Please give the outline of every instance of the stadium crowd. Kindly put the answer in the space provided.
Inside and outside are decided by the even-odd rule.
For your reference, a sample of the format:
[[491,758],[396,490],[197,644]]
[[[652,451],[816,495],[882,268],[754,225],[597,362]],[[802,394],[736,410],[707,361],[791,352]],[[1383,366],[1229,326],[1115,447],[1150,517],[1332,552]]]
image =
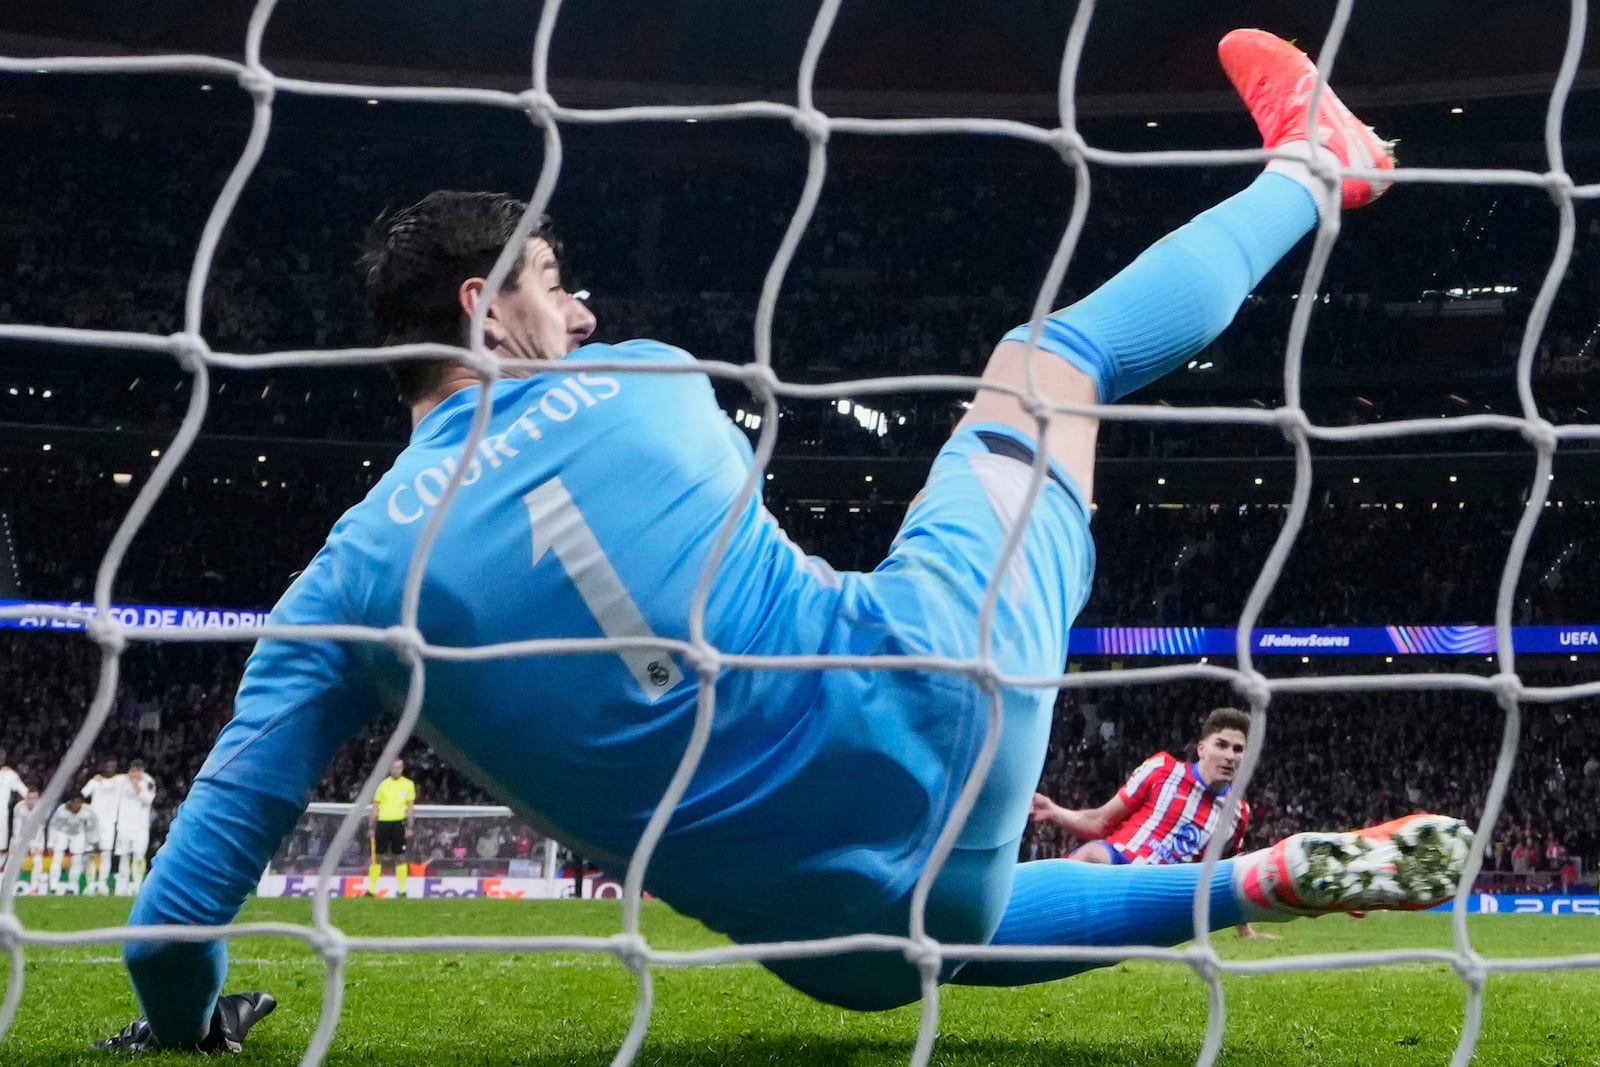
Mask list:
[[[989,344],[1029,309],[1074,197],[1067,172],[1053,156],[1002,144],[984,153],[950,140],[890,157],[874,146],[838,142],[827,188],[785,283],[774,334],[775,367],[784,378],[810,381],[917,372],[975,372]],[[1517,409],[1508,371],[1555,243],[1557,215],[1535,188],[1402,187],[1389,206],[1347,220],[1307,338],[1308,412],[1323,424]],[[217,110],[221,94],[176,96],[159,110],[97,97],[44,114],[21,109],[6,122],[19,159],[0,225],[17,251],[13,272],[0,287],[0,321],[168,334],[178,328],[193,248],[211,195],[235,160],[238,114]],[[800,147],[769,132],[721,136],[703,147],[624,130],[609,141],[575,131],[552,209],[565,236],[572,283],[592,288],[603,340],[659,336],[711,360],[749,361],[758,287],[797,199],[800,173],[784,161]],[[365,225],[379,213],[438,185],[526,189],[539,161],[536,144],[492,115],[449,124],[409,115],[404,133],[313,109],[283,108],[269,150],[233,216],[210,277],[204,332],[215,348],[244,351],[367,344],[348,264]],[[221,373],[213,384],[213,431],[325,438],[398,441],[406,427],[378,373],[325,370],[304,375]],[[0,419],[171,431],[188,387],[169,363],[104,359],[39,362],[24,371],[1,364]],[[1248,170],[1096,170],[1088,219],[1062,298],[1086,291],[1160,234],[1243,183]],[[1281,403],[1281,359],[1299,284],[1299,261],[1271,275],[1223,338],[1185,374],[1148,392],[1151,399]],[[1592,410],[1582,375],[1596,365],[1596,307],[1600,305],[1600,221],[1587,212],[1536,363],[1546,417],[1565,422]],[[787,447],[931,453],[950,422],[950,403],[929,396],[903,405],[908,422],[880,438],[796,405]],[[1107,427],[1108,455],[1253,453],[1264,435]],[[1445,149],[1408,142],[1417,163],[1441,162]],[[1398,364],[1412,377],[1385,384]]]
[[[108,361],[103,355],[46,353],[26,362],[8,362],[0,352],[0,423],[96,430],[106,434],[132,432],[166,439],[176,430],[188,402],[190,383],[169,360]],[[272,441],[278,438],[366,443],[381,453],[393,453],[410,432],[389,382],[379,372],[324,370],[292,377],[238,372],[216,372],[209,390],[206,433]],[[866,399],[843,397],[848,403],[780,398],[777,456],[932,457],[962,413],[960,401],[942,393],[907,393]],[[1519,415],[1513,379],[1508,375],[1477,381],[1397,385],[1330,385],[1305,394],[1301,403],[1314,425],[1332,427],[1490,413]],[[1288,445],[1277,429],[1244,423],[1207,425],[1119,420],[1102,425],[1100,454],[1109,459],[1166,459],[1288,456]],[[1391,439],[1341,444],[1347,454],[1502,451],[1524,446],[1509,430],[1478,430],[1426,433],[1398,443]],[[1600,406],[1591,379],[1555,373],[1537,379],[1542,415],[1558,424],[1583,421]],[[1283,405],[1281,381],[1261,378],[1249,389],[1218,388],[1139,398],[1161,404],[1225,403],[1259,412]],[[742,386],[724,383],[718,388],[729,411],[761,409]],[[1575,364],[1587,371],[1600,366],[1586,359]],[[607,330],[613,340],[634,334]]]
[[[1263,620],[1270,625],[1380,625],[1398,622],[1491,623],[1500,575],[1522,507],[1519,499],[1443,492],[1435,499],[1375,503],[1330,490],[1318,494]],[[271,456],[181,475],[166,491],[129,549],[116,589],[122,600],[265,610],[315,551],[336,518],[366,493],[380,469]],[[1095,590],[1080,622],[1098,625],[1216,625],[1233,621],[1287,516],[1282,503],[1247,503],[1235,497],[1225,503],[1164,506],[1116,501],[1099,506],[1094,521],[1099,550]],[[20,592],[31,599],[87,599],[102,557],[137,490],[137,483],[118,484],[102,459],[53,453],[24,461],[0,456],[0,511],[7,515]],[[1519,586],[1515,623],[1593,622],[1592,590],[1600,580],[1600,553],[1592,550],[1600,503],[1562,495],[1559,483],[1538,524]],[[882,499],[870,490],[848,505],[797,496],[778,480],[766,482],[768,506],[803,547],[842,569],[871,569],[883,558],[904,511],[905,500]]]
[[[1296,831],[1366,825],[1416,809],[1442,810],[1475,819],[1481,813],[1500,744],[1504,716],[1490,698],[1439,690],[1280,696],[1272,705],[1262,758],[1248,793],[1255,814],[1246,844],[1254,848]],[[1517,889],[1557,885],[1570,857],[1589,878],[1577,888],[1594,889],[1593,873],[1600,864],[1600,718],[1592,700],[1524,707],[1519,755],[1484,869],[1514,877]],[[164,787],[157,806],[151,842],[158,847],[169,820],[230,710],[233,687],[245,650],[236,646],[144,646],[141,642],[127,652],[118,699],[73,785],[81,787],[104,757],[142,758]],[[1206,709],[1235,700],[1221,686],[1102,687],[1063,695],[1040,789],[1068,807],[1103,804],[1145,757],[1163,748],[1185,759]],[[99,655],[78,635],[0,631],[0,746],[28,785],[42,787],[81,725],[97,678]],[[448,868],[529,857],[535,839],[516,819],[466,824],[423,819],[416,856]],[[491,804],[495,801],[414,739],[403,754],[423,804]],[[351,801],[378,759],[392,723],[376,722],[344,748],[315,791],[317,800]],[[1571,685],[1588,668],[1525,656],[1518,666],[1528,685]],[[1319,659],[1313,667],[1271,663],[1262,668],[1273,674],[1396,670],[1364,661]],[[332,831],[306,830],[287,845],[286,859],[304,866],[319,857]],[[1055,856],[1072,845],[1049,825],[1033,829],[1024,846],[1032,857]],[[1415,658],[1404,669],[1461,670],[1459,661]],[[1114,669],[1134,663],[1086,659],[1085,669]]]
[[[1417,805],[1477,813],[1500,729],[1492,707],[1468,714],[1462,698],[1392,693],[1328,701],[1312,715],[1296,711],[1276,717],[1253,797],[1259,814],[1252,842],[1299,828],[1358,822]],[[1330,498],[1314,508],[1263,620],[1268,625],[1377,625],[1405,621],[1491,622],[1501,566],[1518,512],[1516,502],[1433,508],[1362,507]],[[166,494],[131,549],[116,586],[118,601],[261,609],[270,604],[316,547],[336,515],[364,492],[374,472],[296,472],[277,482],[243,471],[183,479]],[[1200,507],[1105,506],[1096,513],[1099,573],[1082,625],[1231,625],[1284,519],[1283,507],[1229,505]],[[80,776],[86,779],[103,755],[143,758],[165,787],[157,803],[153,840],[159,844],[172,811],[225,719],[246,647],[134,644],[126,654],[119,696]],[[62,456],[24,467],[0,462],[0,508],[10,516],[23,594],[33,600],[73,600],[90,596],[96,567],[133,494],[87,460]],[[1553,838],[1591,871],[1600,860],[1595,821],[1600,737],[1576,703],[1562,717],[1531,710],[1529,732],[1497,845],[1507,864]],[[80,725],[96,684],[99,656],[75,634],[0,632],[0,744],[29,783],[42,785]],[[1104,798],[1150,750],[1183,745],[1183,719],[1160,693],[1136,690],[1080,702],[1065,699],[1046,784],[1075,799]],[[1563,501],[1541,520],[1517,600],[1517,622],[1583,622],[1589,619],[1598,558],[1589,548],[1597,505]],[[842,567],[873,566],[886,549],[904,504],[880,501],[855,511],[786,500],[780,486],[768,491],[769,504],[800,545]],[[493,802],[415,741],[404,754],[425,803]],[[349,800],[379,756],[387,725],[377,724],[345,749],[317,790],[318,799]],[[445,860],[468,844],[432,840]],[[495,854],[511,848],[517,828],[507,826]],[[1029,846],[1048,851],[1062,844],[1046,836]]]
[[[1276,715],[1253,796],[1259,814],[1252,842],[1298,828],[1359,822],[1418,805],[1476,814],[1498,742],[1498,713],[1470,699],[1440,694],[1347,695],[1306,709],[1290,699]],[[1264,620],[1268,624],[1378,625],[1402,621],[1491,622],[1500,568],[1517,514],[1516,504],[1434,508],[1361,507],[1329,500],[1314,508]],[[264,609],[308,558],[339,511],[364,491],[372,471],[267,481],[240,470],[237,476],[193,477],[172,487],[133,545],[116,587],[119,601]],[[1208,507],[1103,506],[1095,515],[1099,572],[1084,625],[1231,625],[1285,515],[1282,507]],[[154,841],[159,842],[170,814],[230,710],[231,696],[246,650],[242,643],[203,647],[136,643],[126,652],[118,697],[80,776],[85,779],[104,755],[143,758],[164,786],[156,811]],[[35,600],[68,600],[90,596],[96,566],[133,493],[84,461],[61,456],[25,468],[0,463],[0,506],[11,518],[23,594]],[[1595,814],[1600,808],[1600,733],[1581,703],[1530,711],[1525,743],[1496,846],[1508,865],[1555,842],[1592,870],[1600,860]],[[29,783],[42,785],[81,724],[98,679],[99,657],[88,643],[72,634],[0,631],[0,744]],[[1199,706],[1148,689],[1064,700],[1045,785],[1077,801],[1104,798],[1143,757],[1160,746],[1179,751]],[[1517,622],[1585,622],[1595,581],[1594,505],[1563,501],[1541,520],[1519,596]],[[872,565],[884,553],[904,505],[880,502],[854,513],[785,500],[780,488],[768,500],[799,544],[841,566]],[[388,726],[376,724],[342,752],[317,791],[318,799],[349,800],[379,756]],[[415,741],[404,755],[426,803],[492,803]],[[1529,681],[1560,684],[1569,672],[1526,665]],[[1266,663],[1269,674],[1294,669],[1293,656]],[[451,859],[461,842],[427,842]],[[495,854],[513,846],[517,828],[508,826]],[[1029,846],[1047,851],[1062,844],[1046,836]],[[1341,670],[1340,660],[1321,659],[1318,670]]]

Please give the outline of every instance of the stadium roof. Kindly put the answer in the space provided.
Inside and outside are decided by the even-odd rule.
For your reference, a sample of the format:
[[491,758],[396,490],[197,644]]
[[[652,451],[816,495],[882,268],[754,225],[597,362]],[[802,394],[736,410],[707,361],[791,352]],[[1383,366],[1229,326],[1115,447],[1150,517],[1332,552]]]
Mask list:
[[[1004,4],[974,4],[960,0],[845,0],[819,68],[822,107],[872,113],[943,113],[1052,114],[1062,49],[1076,4],[1059,0],[1013,0]],[[816,5],[728,0],[571,0],[562,7],[552,50],[552,88],[563,102],[579,105],[704,102],[758,95],[777,100],[790,95]],[[272,17],[264,51],[267,65],[281,74],[360,81],[526,87],[538,0],[479,0],[470,4],[423,0],[281,0]],[[1337,68],[1341,91],[1352,101],[1395,104],[1549,92],[1567,39],[1570,5],[1542,0],[1392,0],[1356,5]],[[1078,87],[1085,113],[1206,110],[1234,104],[1213,57],[1214,41],[1231,26],[1261,25],[1316,49],[1324,39],[1336,5],[1328,0],[1268,3],[1263,0],[1163,0],[1158,4],[1101,4],[1094,14]],[[12,4],[0,11],[0,55],[201,53],[240,56],[252,0],[64,0],[55,4]],[[1600,31],[1589,31],[1580,86],[1600,87]]]

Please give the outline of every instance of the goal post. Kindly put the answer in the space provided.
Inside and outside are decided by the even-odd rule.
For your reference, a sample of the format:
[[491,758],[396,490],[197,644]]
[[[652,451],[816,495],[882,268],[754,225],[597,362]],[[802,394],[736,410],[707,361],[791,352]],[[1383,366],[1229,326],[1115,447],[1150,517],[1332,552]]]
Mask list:
[[[582,858],[572,857],[575,875],[563,878],[562,850],[555,840],[540,834],[508,807],[489,805],[416,805],[414,830],[403,858],[411,874],[404,896],[412,898],[476,897],[545,899],[617,895],[616,882],[578,869]],[[315,895],[318,874],[340,825],[357,807],[351,803],[313,802],[274,855],[258,886],[259,897]],[[368,884],[373,854],[367,835],[357,835],[340,851],[327,890],[334,896],[400,896],[391,857],[385,857],[384,872],[375,886]]]

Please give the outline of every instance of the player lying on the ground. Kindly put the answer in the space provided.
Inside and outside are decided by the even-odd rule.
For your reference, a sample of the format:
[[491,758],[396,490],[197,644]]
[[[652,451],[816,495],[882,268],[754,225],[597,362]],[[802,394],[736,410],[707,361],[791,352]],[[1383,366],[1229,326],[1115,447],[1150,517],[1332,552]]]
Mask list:
[[[1067,857],[1075,861],[1108,864],[1162,864],[1198,861],[1220,826],[1231,785],[1248,747],[1249,714],[1234,708],[1218,708],[1209,713],[1203,724],[1194,762],[1184,763],[1163,750],[1147,759],[1109,801],[1095,809],[1066,809],[1041,792],[1034,795],[1030,819],[1058,824],[1083,843]],[[1228,825],[1225,855],[1238,854],[1251,817],[1248,802],[1241,799]],[[1246,938],[1276,939],[1276,935],[1256,931],[1246,922],[1237,931]]]
[[[483,281],[524,206],[491,194],[435,193],[386,221],[362,261],[375,317],[389,342],[463,340],[468,318],[486,299],[485,344],[507,359],[531,361],[492,387],[493,419],[430,555],[418,625],[433,645],[464,646],[551,637],[689,637],[692,594],[722,525],[733,523],[705,612],[705,641],[726,653],[976,656],[979,610],[1012,523],[1027,522],[993,619],[991,656],[1006,676],[1054,676],[1065,665],[1068,627],[1086,599],[1094,562],[1089,519],[1097,419],[1055,416],[1046,440],[1014,394],[984,389],[939,455],[884,564],[871,574],[839,573],[799,553],[756,499],[737,505],[753,456],[702,374],[593,370],[593,360],[693,365],[692,356],[653,340],[583,346],[596,320],[565,288],[549,237],[530,239],[509,285],[491,297]],[[650,862],[647,887],[680,911],[744,943],[908,931],[912,892],[985,736],[991,698],[977,682],[953,671],[728,671],[715,675],[716,714],[703,759]],[[1175,944],[1192,936],[1192,895],[1208,891],[1217,925],[1349,909],[1430,905],[1448,896],[1471,837],[1457,820],[1428,815],[1366,833],[1303,835],[1219,865],[1205,887],[1199,865],[1115,867],[1015,859],[1046,749],[1055,693],[1011,686],[1000,691],[1003,729],[995,762],[927,902],[927,931],[944,943],[1023,945]],[[615,652],[428,663],[420,734],[546,833],[613,868],[626,865],[688,742],[699,696],[695,669],[669,652],[635,644]],[[196,779],[130,919],[135,925],[230,923],[341,743],[403,700],[410,670],[387,644],[262,640],[248,661],[233,718]],[[1219,333],[1263,274],[1315,226],[1328,193],[1304,161],[1275,162],[1249,188],[1170,235],[1089,298],[1051,316],[1035,357],[1021,326],[998,345],[983,374],[986,386],[1023,391],[1030,358],[1038,388],[1053,405],[1114,401],[1182,363]],[[363,502],[348,512],[273,612],[273,623],[397,625],[406,566],[466,437],[481,386],[465,365],[405,363],[398,374],[415,422],[410,444]],[[125,954],[148,1024],[115,1047],[186,1046],[240,1036],[241,1001],[217,998],[227,970],[224,941],[128,944]],[[1226,37],[1222,59],[1272,146],[1309,146],[1304,103],[1313,68],[1294,47],[1257,31]],[[919,972],[899,951],[767,963],[781,978],[817,999],[861,1010],[899,1006],[920,996]],[[1335,164],[1389,167],[1384,145],[1325,92],[1319,116]],[[949,964],[945,980],[977,984],[1036,982],[1082,971],[1083,963]],[[1023,510],[1035,448],[1046,449],[1050,474],[1032,510]],[[1342,188],[1347,208],[1367,203],[1383,189],[1352,178]]]

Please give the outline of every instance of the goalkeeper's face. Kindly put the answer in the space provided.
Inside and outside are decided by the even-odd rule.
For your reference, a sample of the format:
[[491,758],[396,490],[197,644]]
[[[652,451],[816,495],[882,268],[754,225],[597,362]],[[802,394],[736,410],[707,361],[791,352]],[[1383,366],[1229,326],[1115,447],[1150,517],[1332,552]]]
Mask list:
[[515,288],[504,290],[495,297],[485,322],[485,342],[501,356],[516,360],[554,360],[563,358],[582,344],[595,330],[596,318],[585,304],[566,288],[556,256],[548,243],[538,237],[529,241]]
[[1226,728],[1210,734],[1201,740],[1198,747],[1198,768],[1200,776],[1208,785],[1221,785],[1232,781],[1244,757],[1247,746],[1247,738],[1242,731],[1232,728]]

